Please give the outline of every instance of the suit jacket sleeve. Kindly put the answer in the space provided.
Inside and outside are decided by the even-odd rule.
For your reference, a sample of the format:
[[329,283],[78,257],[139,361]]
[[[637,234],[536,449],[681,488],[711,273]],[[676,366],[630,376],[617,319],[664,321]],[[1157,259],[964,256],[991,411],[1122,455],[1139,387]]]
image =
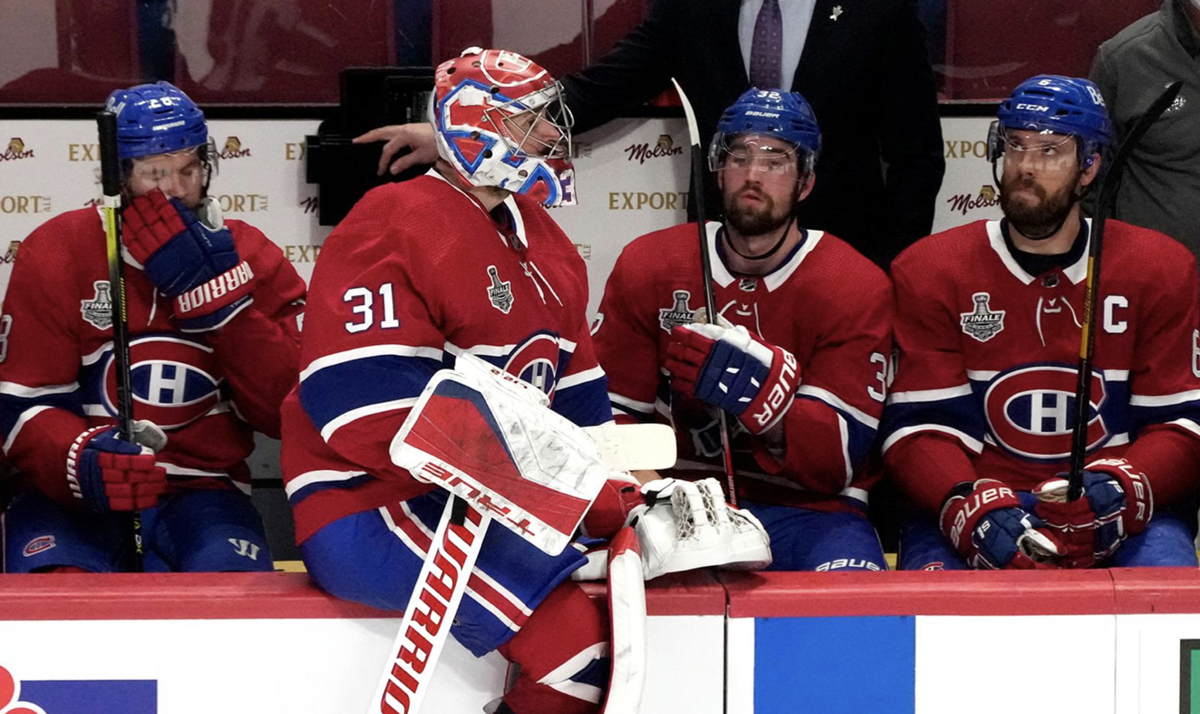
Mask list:
[[564,79],[565,99],[575,118],[574,132],[581,133],[605,123],[625,111],[651,100],[669,86],[673,58],[671,54],[672,9],[670,0],[654,0],[645,18],[612,49],[587,68]]
[[879,109],[881,156],[886,165],[886,202],[888,258],[896,256],[901,250],[932,231],[935,206],[945,169],[944,148],[938,108],[936,85],[926,46],[924,29],[919,19],[915,0],[902,0],[882,51],[881,102]]

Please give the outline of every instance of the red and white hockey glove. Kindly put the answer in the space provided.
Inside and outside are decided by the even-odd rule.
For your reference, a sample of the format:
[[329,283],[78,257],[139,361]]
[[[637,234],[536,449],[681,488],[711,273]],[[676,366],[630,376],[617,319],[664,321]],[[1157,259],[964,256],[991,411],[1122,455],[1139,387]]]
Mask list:
[[1050,561],[1063,553],[1062,547],[1037,516],[1026,511],[1011,488],[994,479],[979,479],[973,483],[964,482],[953,489],[943,505],[940,518],[942,531],[970,567],[978,569],[1026,569],[1055,567]]
[[202,220],[182,202],[156,190],[133,199],[124,213],[123,241],[131,256],[144,267],[146,274],[162,293],[175,299],[174,315],[182,330],[192,332],[211,330],[223,324],[251,299],[254,277],[250,264],[240,260],[231,232],[226,228],[216,207],[205,204],[201,207],[208,220]]
[[1153,497],[1150,484],[1144,473],[1123,459],[1099,459],[1087,465],[1082,475],[1083,491],[1082,497],[1072,502],[1067,501],[1068,481],[1061,477],[1041,483],[1033,492],[1040,499],[1035,511],[1056,534],[1067,550],[1063,562],[1067,567],[1086,568],[1111,556],[1126,538],[1143,531],[1153,515]]
[[166,442],[166,435],[156,426],[149,422],[139,421],[134,425],[136,444],[118,439],[116,428],[103,426],[89,429],[76,438],[69,450],[67,460],[67,479],[74,496],[84,501],[89,508],[98,512],[139,510],[154,507],[166,490],[166,473],[163,467],[156,465],[155,454]]
[[676,327],[672,330],[666,366],[672,377],[672,387],[681,393],[734,414],[751,434],[759,435],[776,425],[791,406],[799,380],[799,371],[795,357],[785,349],[762,342],[751,336],[746,328],[695,323]]

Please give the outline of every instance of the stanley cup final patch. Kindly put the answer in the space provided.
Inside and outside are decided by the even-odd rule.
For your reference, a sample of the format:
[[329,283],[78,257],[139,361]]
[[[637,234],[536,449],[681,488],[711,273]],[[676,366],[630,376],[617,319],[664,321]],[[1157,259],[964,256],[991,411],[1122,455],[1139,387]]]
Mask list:
[[94,281],[95,295],[89,300],[81,300],[81,315],[84,320],[100,330],[106,330],[112,326],[112,299],[110,283],[106,280]]
[[497,268],[493,265],[488,265],[487,272],[491,282],[487,290],[489,300],[493,307],[507,315],[511,311],[514,300],[510,281],[500,281]]
[[986,342],[1003,330],[1005,311],[991,311],[989,305],[990,295],[987,291],[973,294],[974,309],[970,313],[960,313],[962,329],[964,333],[981,342]]
[[660,327],[669,333],[674,327],[694,323],[696,312],[689,309],[690,292],[685,290],[678,290],[673,293],[673,305],[659,310]]

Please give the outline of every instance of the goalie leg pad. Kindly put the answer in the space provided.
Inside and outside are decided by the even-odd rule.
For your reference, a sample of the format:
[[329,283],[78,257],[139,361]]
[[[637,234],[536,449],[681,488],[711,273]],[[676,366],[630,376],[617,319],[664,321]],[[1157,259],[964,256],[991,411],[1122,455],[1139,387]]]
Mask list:
[[[439,490],[380,509],[353,514],[328,524],[300,546],[307,569],[318,586],[337,597],[393,611],[404,611],[447,498],[447,493]],[[559,584],[586,561],[580,551],[571,546],[556,556],[549,556],[495,523],[490,527],[451,632],[454,637],[476,656],[482,656],[508,641],[527,624],[531,614]]]
[[567,582],[555,589],[532,614],[523,630],[499,650],[502,655],[520,666],[520,675],[512,688],[504,695],[504,702],[515,714],[593,714],[598,711],[609,673],[608,621],[604,611],[573,583]]
[[647,666],[647,618],[645,585],[640,547],[635,531],[630,527],[625,527],[614,537],[610,550],[608,573],[608,594],[610,619],[612,626],[612,670],[603,712],[607,714],[636,714],[640,709]]

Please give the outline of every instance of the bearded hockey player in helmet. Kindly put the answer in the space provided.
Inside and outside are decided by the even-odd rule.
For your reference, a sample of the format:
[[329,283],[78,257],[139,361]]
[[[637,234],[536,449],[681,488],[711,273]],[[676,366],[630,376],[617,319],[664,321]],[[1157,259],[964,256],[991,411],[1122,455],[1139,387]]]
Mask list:
[[120,511],[141,510],[147,570],[206,571],[271,570],[273,565],[260,518],[249,500],[250,474],[245,460],[254,448],[254,431],[279,436],[279,408],[298,371],[298,319],[303,306],[304,284],[279,249],[254,227],[237,220],[224,221],[207,192],[215,158],[203,113],[185,94],[167,82],[114,91],[106,105],[117,117],[117,139],[125,201],[123,241],[136,443],[116,439],[112,306],[103,223],[95,208],[73,210],[44,223],[23,242],[3,308],[8,351],[0,364],[0,425],[9,461],[26,477],[28,488],[10,506],[4,520],[8,572],[61,570],[110,571],[126,568]]
[[705,299],[696,224],[685,224],[639,237],[624,249],[606,285],[595,342],[600,361],[609,377],[611,403],[619,421],[669,421],[676,428],[679,464],[666,475],[695,481],[723,470],[717,409],[725,411],[731,424],[734,476],[739,504],[760,520],[770,536],[774,570],[886,570],[878,538],[866,517],[867,494],[873,480],[863,468],[883,406],[886,369],[891,350],[891,288],[884,273],[834,235],[796,225],[795,210],[821,178],[813,172],[822,139],[816,116],[801,94],[769,89],[750,89],[723,113],[709,151],[709,169],[716,173],[723,199],[724,222],[711,221],[705,228],[718,316],[702,315]]
[[1083,217],[1079,199],[1096,185],[1103,150],[1110,142],[1110,121],[1099,90],[1088,80],[1043,74],[1023,82],[1001,106],[988,142],[1005,218],[998,221],[978,221],[919,241],[892,264],[897,300],[898,369],[882,429],[885,464],[916,509],[901,536],[900,567],[927,569],[1195,565],[1195,502],[1200,469],[1200,372],[1195,371],[1198,275],[1192,254],[1165,235],[1113,220],[1106,222],[1099,286],[1094,362],[1082,497],[1070,502],[1065,477],[1072,446],[1072,429],[1092,221]]

